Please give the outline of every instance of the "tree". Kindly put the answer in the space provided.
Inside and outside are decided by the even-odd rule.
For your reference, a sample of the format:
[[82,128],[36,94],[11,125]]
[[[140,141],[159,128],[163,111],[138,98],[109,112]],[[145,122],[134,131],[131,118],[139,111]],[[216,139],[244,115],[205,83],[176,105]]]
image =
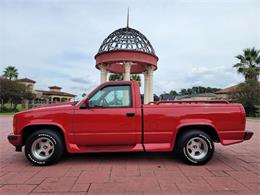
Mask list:
[[18,77],[18,70],[14,67],[16,66],[8,66],[8,68],[7,66],[3,72],[3,74],[4,72],[3,77],[8,79],[10,80],[14,79],[15,81]]
[[141,79],[140,75],[136,74],[132,74],[130,77],[130,80],[134,80],[138,82],[140,87],[141,85]]
[[235,64],[233,67],[237,68],[237,72],[241,74],[245,77],[245,81],[252,80],[257,81],[259,77],[260,71],[260,51],[255,49],[254,46],[251,50],[251,48],[244,49],[242,55],[237,55],[236,57],[239,61],[239,63]]
[[213,93],[220,90],[220,88],[202,87],[204,86],[193,86],[195,87],[185,89],[181,89],[181,92],[180,90],[179,95],[191,95],[195,94],[208,93]]
[[175,90],[171,90],[169,94],[172,96],[177,96],[178,94]]
[[155,94],[153,94],[153,100],[155,101],[159,101],[160,99],[160,97]]
[[109,78],[109,82],[110,81],[123,80],[123,75],[121,74],[110,74]]
[[189,88],[188,87],[187,92],[189,95],[193,94],[193,92],[191,88]]
[[246,112],[247,116],[255,116],[255,115],[257,108],[260,104],[260,86],[259,82],[252,80],[250,80],[243,83],[239,84],[237,88],[232,92],[231,97],[234,102],[237,102],[243,104],[244,107]]
[[178,94],[183,95],[187,95],[187,90],[185,89],[181,89],[180,93]]
[[[123,80],[123,75],[121,74],[110,74],[109,79],[109,81]],[[141,87],[141,79],[140,75],[136,74],[132,74],[130,77],[130,81],[131,80],[139,81],[138,82]]]
[[21,103],[22,100],[27,99],[33,99],[34,97],[34,96],[30,90],[29,88],[24,85],[19,83],[18,81],[14,81],[4,78],[0,78],[0,88],[1,94],[0,92],[1,108],[1,112],[2,110],[3,112],[4,104],[9,103],[10,103],[11,107],[11,110],[9,111],[15,111],[18,103]]

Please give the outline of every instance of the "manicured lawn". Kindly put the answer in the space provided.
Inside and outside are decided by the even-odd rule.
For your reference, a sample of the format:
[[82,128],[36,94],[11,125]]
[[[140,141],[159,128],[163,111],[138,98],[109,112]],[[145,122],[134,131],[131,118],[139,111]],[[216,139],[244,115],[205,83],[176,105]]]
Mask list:
[[3,112],[5,113],[0,113],[0,116],[11,116],[15,114],[15,112]]
[[15,114],[15,113],[23,110],[22,105],[20,104],[18,104],[16,108],[16,112],[15,111],[11,111],[12,109],[11,110],[11,106],[8,102],[7,104],[4,104],[5,112],[0,112],[0,116],[10,116]]
[[260,120],[260,116],[256,116],[258,117],[246,117],[247,119],[252,120]]
[[[11,104],[9,103],[5,104],[3,106],[8,109],[11,109]],[[21,109],[22,111],[22,104],[17,104],[16,109],[20,111]]]

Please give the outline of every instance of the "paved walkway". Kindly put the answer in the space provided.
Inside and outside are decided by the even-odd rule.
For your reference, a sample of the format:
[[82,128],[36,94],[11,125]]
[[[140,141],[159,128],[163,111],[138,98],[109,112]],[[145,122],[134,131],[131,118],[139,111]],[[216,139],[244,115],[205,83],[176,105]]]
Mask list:
[[214,157],[207,165],[198,167],[185,165],[176,158],[176,155],[169,153],[122,153],[90,154],[70,155],[57,164],[49,167],[36,167],[31,165],[25,158],[24,153],[15,152],[13,147],[8,143],[6,137],[9,131],[12,127],[11,117],[0,117],[0,164],[1,168],[0,173],[0,194],[89,194],[156,194],[252,194],[260,194],[260,122],[252,121],[248,121],[247,128],[254,130],[255,134],[252,140],[244,143],[226,147],[216,144],[216,152]]

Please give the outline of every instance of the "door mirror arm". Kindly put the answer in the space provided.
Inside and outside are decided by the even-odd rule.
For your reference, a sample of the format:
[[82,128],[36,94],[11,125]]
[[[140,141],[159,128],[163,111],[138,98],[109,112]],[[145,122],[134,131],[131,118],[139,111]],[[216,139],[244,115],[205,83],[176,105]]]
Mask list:
[[84,102],[81,106],[80,108],[83,109],[89,108],[89,99],[87,97],[84,101]]

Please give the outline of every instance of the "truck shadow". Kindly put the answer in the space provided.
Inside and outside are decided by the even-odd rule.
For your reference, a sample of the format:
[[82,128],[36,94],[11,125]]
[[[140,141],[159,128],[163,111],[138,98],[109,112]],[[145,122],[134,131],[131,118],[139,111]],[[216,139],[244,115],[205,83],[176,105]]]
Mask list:
[[141,161],[148,162],[155,162],[170,161],[178,163],[182,163],[181,159],[180,158],[177,153],[178,152],[120,152],[116,153],[114,152],[110,152],[108,153],[93,153],[73,154],[66,154],[61,161],[65,163],[78,163],[91,161],[92,162],[104,162],[108,161],[111,162],[123,162],[127,161],[136,162],[143,162]]

